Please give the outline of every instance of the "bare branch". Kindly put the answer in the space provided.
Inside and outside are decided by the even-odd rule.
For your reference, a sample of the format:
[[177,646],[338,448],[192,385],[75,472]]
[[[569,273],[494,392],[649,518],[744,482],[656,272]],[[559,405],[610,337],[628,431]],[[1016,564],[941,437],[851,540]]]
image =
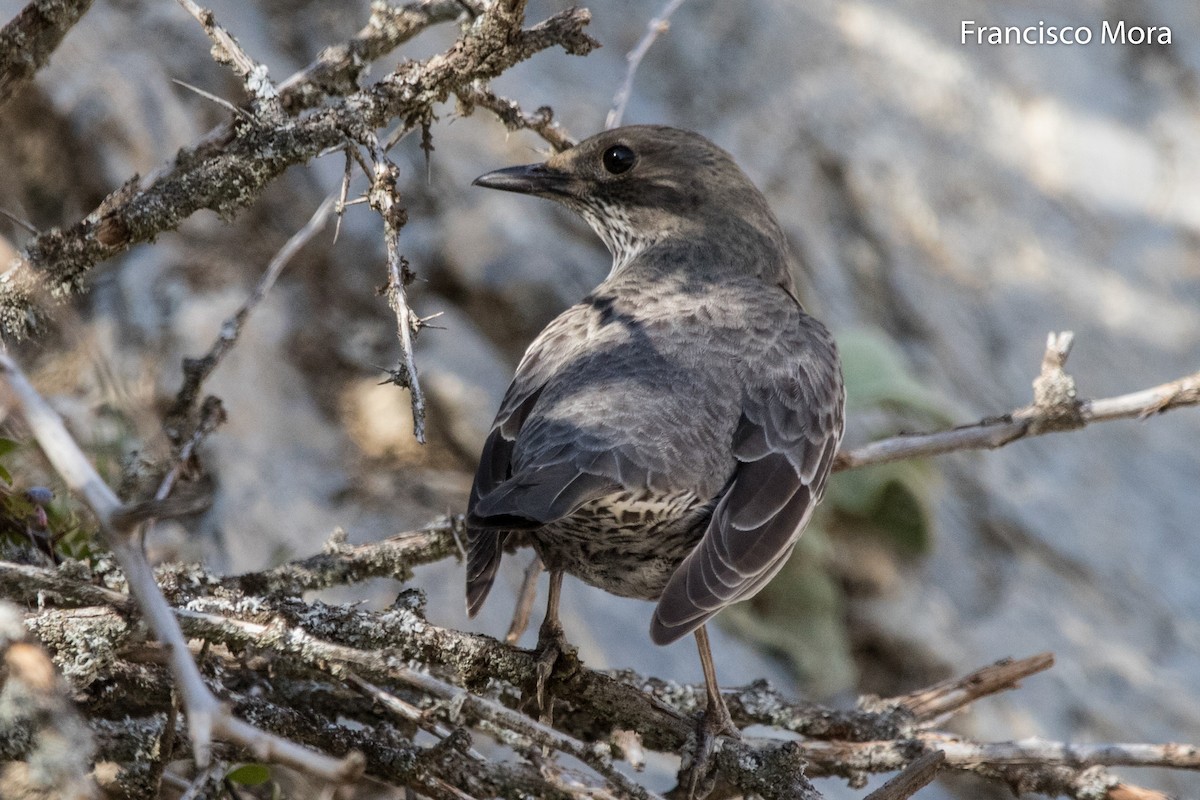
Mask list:
[[114,518],[122,507],[114,492],[101,479],[64,426],[60,417],[39,395],[9,356],[0,354],[0,375],[3,379],[7,405],[18,410],[49,460],[71,490],[82,497],[95,514],[106,542],[124,573],[130,592],[156,638],[168,648],[171,670],[186,710],[193,749],[201,767],[208,764],[212,735],[247,746],[259,757],[280,762],[339,783],[354,779],[361,771],[361,761],[355,758],[337,759],[315,753],[288,741],[268,734],[232,716],[205,685],[170,605],[166,601],[141,550],[127,533],[114,525]]
[[572,148],[576,143],[554,118],[552,109],[548,106],[539,107],[532,115],[524,112],[516,101],[498,96],[491,89],[477,84],[473,85],[457,93],[464,112],[468,115],[475,105],[493,111],[509,131],[529,130],[535,132],[555,150],[559,152]]
[[670,18],[685,0],[668,0],[658,15],[651,19],[643,36],[634,49],[629,52],[626,57],[628,65],[624,81],[614,97],[612,107],[606,118],[605,129],[612,129],[621,125],[627,103],[632,93],[634,78],[642,60],[657,38],[669,30]]
[[585,9],[567,9],[530,28],[522,28],[522,17],[505,3],[490,4],[450,49],[421,62],[405,62],[377,83],[299,119],[287,119],[278,125],[240,125],[220,141],[202,141],[195,149],[184,149],[174,163],[148,182],[116,192],[85,219],[68,228],[47,231],[29,241],[24,260],[0,284],[0,331],[7,335],[25,335],[37,330],[36,287],[44,281],[58,296],[80,290],[83,276],[93,265],[177,225],[203,207],[229,216],[255,199],[264,188],[290,165],[303,163],[345,143],[349,131],[356,138],[397,118],[415,125],[430,117],[432,107],[475,81],[490,80],[517,63],[555,45],[573,54],[587,54],[597,43],[582,32],[591,17]]
[[[334,206],[335,198],[329,197],[321,204],[303,227],[289,238],[273,257],[253,291],[231,316],[224,321],[216,339],[205,355],[198,359],[185,359],[183,367],[184,379],[172,405],[166,414],[165,429],[178,448],[185,445],[184,429],[203,384],[237,342],[246,321],[272,288],[283,270],[299,250],[323,229]],[[181,451],[179,461],[186,460]]]
[[252,59],[229,32],[217,24],[215,16],[210,10],[202,8],[192,0],[177,0],[203,27],[206,34],[213,43],[213,57],[217,62],[230,66],[242,80],[249,95],[257,101],[260,113],[271,122],[280,122],[284,117],[283,106],[278,92],[269,79],[266,67]]
[[485,12],[485,4],[479,0],[423,0],[400,6],[380,2],[372,3],[370,20],[348,43],[325,49],[314,62],[285,80],[279,87],[285,106],[291,113],[316,106],[328,96],[347,94],[358,89],[357,81],[371,62],[385,55],[433,25],[458,19],[465,14],[473,18]]
[[989,418],[973,424],[934,433],[902,435],[882,440],[838,454],[832,469],[838,471],[894,461],[937,455],[961,450],[998,448],[1020,439],[1057,431],[1077,429],[1095,422],[1146,417],[1176,408],[1200,404],[1200,372],[1152,388],[1115,397],[1095,400],[1078,400],[1074,395],[1074,382],[1062,370],[1069,347],[1069,338],[1065,339],[1066,347],[1055,353],[1064,343],[1063,339],[1052,334],[1047,356],[1043,363],[1043,372],[1035,382],[1035,403],[998,418]]
[[918,722],[935,721],[962,709],[979,698],[1017,687],[1020,680],[1051,668],[1054,663],[1053,653],[1044,653],[1018,660],[1006,659],[957,679],[948,680],[914,693],[890,699],[889,703],[909,710]]
[[45,64],[65,36],[92,5],[92,0],[33,0],[0,31],[0,107]]
[[422,324],[420,318],[412,312],[408,302],[407,287],[413,277],[399,247],[399,232],[407,221],[407,213],[399,201],[397,186],[399,170],[387,155],[373,132],[364,132],[362,137],[367,146],[373,163],[371,171],[371,185],[368,191],[368,203],[382,217],[387,257],[387,275],[386,293],[389,304],[396,316],[398,336],[402,348],[401,361],[391,373],[390,382],[409,388],[415,439],[424,445],[426,407],[414,353],[414,338]]
[[941,751],[933,751],[915,760],[893,778],[867,796],[864,800],[906,800],[934,779],[945,761],[945,754]]
[[305,591],[358,582],[375,577],[390,577],[401,581],[410,579],[412,567],[437,561],[458,553],[453,534],[461,525],[461,519],[454,517],[421,530],[402,533],[380,541],[354,546],[346,544],[344,532],[339,531],[327,542],[324,552],[302,560],[290,562],[268,570],[223,579],[222,584],[249,594],[298,594]]

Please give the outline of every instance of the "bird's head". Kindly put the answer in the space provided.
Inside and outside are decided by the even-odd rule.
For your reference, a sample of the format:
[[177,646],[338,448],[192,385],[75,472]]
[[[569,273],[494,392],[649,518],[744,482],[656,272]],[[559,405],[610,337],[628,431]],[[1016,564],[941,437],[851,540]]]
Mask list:
[[759,234],[770,247],[779,247],[783,235],[764,198],[728,153],[697,133],[664,126],[630,126],[604,131],[540,163],[500,169],[476,178],[475,185],[553,199],[579,213],[605,242],[617,266],[627,263],[647,246],[674,237],[685,237],[694,244],[702,244],[707,237],[737,229],[755,239]]

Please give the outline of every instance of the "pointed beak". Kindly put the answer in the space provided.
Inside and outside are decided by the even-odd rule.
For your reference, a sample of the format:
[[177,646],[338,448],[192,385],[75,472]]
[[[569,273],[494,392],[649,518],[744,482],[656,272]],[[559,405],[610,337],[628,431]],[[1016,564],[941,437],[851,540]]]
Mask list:
[[532,164],[502,169],[487,173],[475,179],[472,185],[518,193],[545,196],[564,195],[569,194],[569,187],[572,181],[570,175],[551,168],[544,164]]

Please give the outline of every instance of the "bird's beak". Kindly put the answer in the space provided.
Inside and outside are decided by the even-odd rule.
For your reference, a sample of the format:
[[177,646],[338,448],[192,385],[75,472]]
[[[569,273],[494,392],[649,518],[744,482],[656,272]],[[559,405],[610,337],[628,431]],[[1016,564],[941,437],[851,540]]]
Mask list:
[[473,181],[473,185],[518,193],[545,196],[565,195],[570,193],[569,188],[572,182],[570,175],[543,164],[532,164],[501,169],[484,174]]

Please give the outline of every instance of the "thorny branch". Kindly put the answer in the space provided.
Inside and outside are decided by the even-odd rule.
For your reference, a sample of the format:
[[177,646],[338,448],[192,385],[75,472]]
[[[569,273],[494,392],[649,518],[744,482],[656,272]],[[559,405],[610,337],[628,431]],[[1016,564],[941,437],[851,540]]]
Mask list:
[[401,343],[402,359],[391,375],[391,382],[409,389],[414,436],[419,443],[425,443],[425,400],[415,359],[414,340],[423,323],[412,311],[408,303],[407,288],[413,277],[406,260],[401,253],[399,240],[400,230],[407,222],[407,213],[399,201],[397,186],[399,170],[389,158],[373,133],[366,133],[363,138],[366,143],[371,163],[371,184],[367,194],[369,205],[382,217],[387,258],[387,282],[385,290],[389,305],[396,316],[398,337]]
[[327,151],[343,147],[347,139],[364,141],[365,135],[396,119],[411,127],[431,118],[433,106],[478,81],[487,81],[542,50],[558,46],[572,54],[584,55],[597,45],[583,30],[591,17],[585,9],[566,9],[531,27],[523,28],[524,2],[496,2],[483,7],[451,49],[423,61],[407,61],[372,86],[331,100],[323,107],[275,123],[259,114],[252,121],[234,120],[226,136],[183,151],[172,164],[144,183],[131,181],[80,222],[67,228],[50,230],[31,239],[19,264],[9,269],[0,285],[0,330],[7,336],[27,335],[37,330],[35,295],[43,283],[57,296],[77,291],[91,266],[176,226],[196,211],[207,208],[229,216],[245,206],[289,166],[304,163]]

